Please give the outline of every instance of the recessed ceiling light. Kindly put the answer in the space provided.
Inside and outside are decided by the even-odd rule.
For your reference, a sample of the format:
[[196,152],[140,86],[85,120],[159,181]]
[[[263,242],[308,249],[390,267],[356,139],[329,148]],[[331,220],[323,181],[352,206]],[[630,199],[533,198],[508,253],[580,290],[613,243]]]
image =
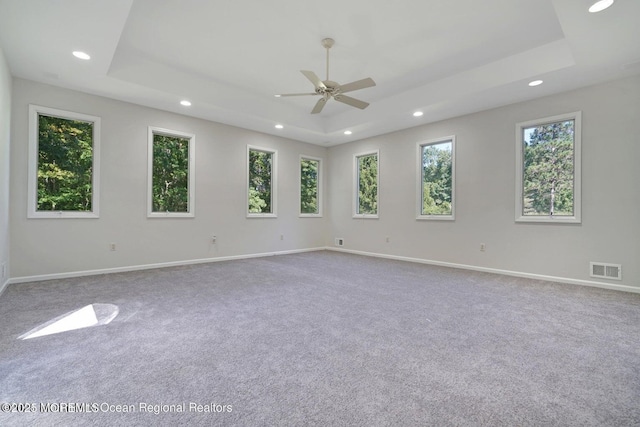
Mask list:
[[535,81],[531,81],[528,85],[532,87],[537,86],[542,84],[544,82],[541,80],[533,80]]
[[423,115],[423,112],[421,111],[415,111],[413,114],[414,117],[419,117]]
[[592,13],[596,13],[604,10],[611,6],[614,2],[614,0],[598,0],[591,5],[588,10]]
[[279,94],[275,94],[274,97],[281,97],[281,95]]
[[281,124],[276,124],[275,127],[277,129],[283,129],[284,126]]
[[80,51],[73,51],[72,54],[79,59],[88,60],[90,59],[90,55],[87,54],[87,53]]
[[344,131],[344,135],[351,135],[352,133],[353,132],[349,130],[345,130],[347,131]]
[[184,106],[190,106],[193,104],[189,101],[187,100],[184,100],[180,101],[180,104]]

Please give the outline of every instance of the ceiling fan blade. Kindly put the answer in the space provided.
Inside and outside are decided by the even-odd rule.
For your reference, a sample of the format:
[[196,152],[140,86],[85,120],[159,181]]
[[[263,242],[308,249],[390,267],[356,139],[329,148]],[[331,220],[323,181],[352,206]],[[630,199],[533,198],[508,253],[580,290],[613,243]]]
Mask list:
[[326,87],[322,81],[320,79],[313,71],[301,70],[301,73],[311,81],[314,85],[317,90],[319,88],[326,89]]
[[318,100],[318,101],[311,112],[311,114],[316,114],[321,112],[327,101],[328,100],[324,97],[323,97]]
[[279,94],[275,96],[277,97],[283,97],[298,96],[317,95],[319,94],[315,93],[297,93],[283,94]]
[[368,105],[369,107],[369,103],[360,100],[344,95],[336,95],[334,98],[335,100],[346,104],[360,109],[365,109]]
[[370,78],[366,78],[364,79],[345,84],[340,86],[341,93],[344,93],[374,86],[377,84]]

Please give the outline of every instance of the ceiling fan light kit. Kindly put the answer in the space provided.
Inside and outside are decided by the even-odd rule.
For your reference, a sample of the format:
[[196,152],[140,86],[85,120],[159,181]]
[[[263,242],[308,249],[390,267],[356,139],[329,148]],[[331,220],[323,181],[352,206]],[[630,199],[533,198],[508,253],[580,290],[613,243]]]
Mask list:
[[320,113],[329,99],[332,98],[337,101],[360,109],[364,109],[370,104],[360,100],[343,94],[344,93],[375,86],[375,82],[370,77],[342,85],[334,81],[329,80],[329,50],[336,42],[331,38],[326,38],[321,41],[321,45],[326,49],[326,78],[323,82],[313,71],[301,70],[301,72],[314,86],[316,92],[310,93],[303,93],[281,94],[275,96],[277,97],[318,95],[322,96],[317,102],[311,112],[311,114],[315,114]]

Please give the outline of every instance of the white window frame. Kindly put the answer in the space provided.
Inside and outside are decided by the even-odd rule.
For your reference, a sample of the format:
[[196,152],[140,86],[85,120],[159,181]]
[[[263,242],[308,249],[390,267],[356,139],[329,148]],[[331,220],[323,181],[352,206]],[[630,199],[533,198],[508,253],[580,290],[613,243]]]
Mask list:
[[[99,218],[100,182],[100,117],[41,106],[29,104],[29,133],[28,156],[28,195],[27,218]],[[37,195],[38,181],[39,137],[39,118],[40,114],[64,119],[81,121],[93,123],[92,170],[92,194],[91,211],[37,211],[38,193]]]
[[[323,216],[323,195],[323,187],[322,182],[324,177],[323,170],[323,166],[324,162],[322,158],[314,157],[315,156],[300,155],[298,167],[298,183],[300,187],[298,193],[298,201],[299,217],[310,218],[317,218]],[[304,160],[309,160],[318,162],[317,192],[317,199],[318,213],[301,213],[301,181],[302,177],[301,168],[301,162]]]
[[[455,135],[451,135],[440,138],[426,140],[417,143],[417,184],[416,188],[417,212],[416,220],[440,220],[451,221],[455,220],[455,182],[456,170],[455,166],[456,160],[456,139]],[[447,215],[423,215],[422,211],[423,199],[422,201],[423,193],[422,183],[423,177],[423,168],[422,164],[423,150],[425,146],[434,145],[451,142],[451,147],[452,169],[451,173],[452,177],[451,190],[451,214]]]
[[[517,123],[516,126],[516,167],[515,210],[515,221],[525,223],[581,223],[581,121],[582,115],[581,111],[569,113]],[[565,121],[574,120],[574,151],[573,155],[574,161],[574,178],[573,199],[574,211],[572,216],[527,216],[523,215],[524,171],[524,129],[542,125]]]
[[[245,200],[246,218],[277,218],[277,150],[269,148],[252,145],[247,145],[246,154],[246,186],[245,184],[246,194]],[[271,173],[271,212],[267,213],[263,213],[249,212],[249,195],[250,173],[250,169],[249,165],[250,159],[250,151],[259,151],[272,154]]]
[[[190,133],[151,126],[148,126],[148,167],[147,190],[147,218],[195,218],[195,135]],[[153,212],[153,153],[154,135],[161,135],[180,138],[184,138],[189,140],[188,157],[189,155],[188,166],[189,179],[188,182],[188,208],[187,212]]]
[[[352,206],[353,216],[354,219],[379,219],[380,209],[380,169],[381,171],[380,162],[380,156],[379,149],[377,149],[353,155],[354,156],[353,169],[353,202]],[[377,159],[377,168],[376,187],[377,191],[376,196],[377,214],[361,214],[358,212],[359,208],[359,158],[370,156],[375,155]]]

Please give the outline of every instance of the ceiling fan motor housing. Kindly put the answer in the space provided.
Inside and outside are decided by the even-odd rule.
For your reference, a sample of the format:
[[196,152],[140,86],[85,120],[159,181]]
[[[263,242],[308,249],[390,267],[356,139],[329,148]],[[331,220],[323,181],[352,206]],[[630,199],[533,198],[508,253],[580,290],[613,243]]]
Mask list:
[[340,85],[336,82],[328,80],[324,80],[326,81],[322,81],[325,87],[320,87],[316,88],[316,93],[321,94],[329,94],[333,96],[339,94],[340,92]]

